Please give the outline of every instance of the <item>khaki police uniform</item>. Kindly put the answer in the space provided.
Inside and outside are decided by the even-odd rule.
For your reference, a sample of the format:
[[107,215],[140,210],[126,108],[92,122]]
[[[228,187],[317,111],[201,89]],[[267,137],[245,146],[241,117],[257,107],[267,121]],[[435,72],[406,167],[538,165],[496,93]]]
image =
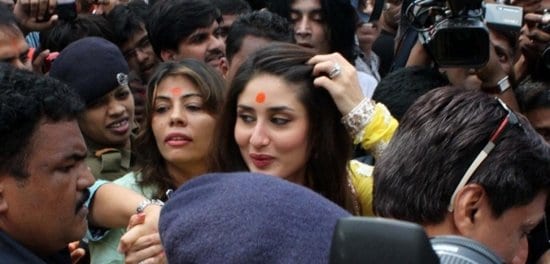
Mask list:
[[131,167],[131,149],[130,147],[122,149],[114,148],[102,148],[87,139],[86,140],[88,151],[85,161],[90,168],[92,173],[96,179],[102,179],[112,181],[117,179],[129,172]]

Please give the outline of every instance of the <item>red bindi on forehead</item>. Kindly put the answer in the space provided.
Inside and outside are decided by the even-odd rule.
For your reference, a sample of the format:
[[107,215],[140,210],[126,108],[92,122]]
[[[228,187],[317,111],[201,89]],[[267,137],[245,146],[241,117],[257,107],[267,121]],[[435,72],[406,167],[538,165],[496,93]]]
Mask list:
[[258,92],[256,96],[256,102],[260,104],[264,103],[266,99],[266,94],[263,92]]
[[170,89],[170,94],[171,92],[172,96],[177,97],[181,96],[182,92],[183,94],[183,89],[179,87],[174,87]]

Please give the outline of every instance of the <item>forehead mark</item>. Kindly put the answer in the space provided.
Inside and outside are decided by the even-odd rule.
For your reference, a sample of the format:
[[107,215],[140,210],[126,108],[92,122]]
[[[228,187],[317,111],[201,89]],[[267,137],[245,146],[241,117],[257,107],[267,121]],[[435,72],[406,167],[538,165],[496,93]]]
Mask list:
[[257,93],[256,98],[257,99],[255,99],[257,103],[261,104],[265,102],[266,98],[266,94],[262,91],[261,91]]
[[181,96],[181,95],[183,91],[183,89],[179,87],[174,87],[170,89],[170,93],[175,97],[177,97]]

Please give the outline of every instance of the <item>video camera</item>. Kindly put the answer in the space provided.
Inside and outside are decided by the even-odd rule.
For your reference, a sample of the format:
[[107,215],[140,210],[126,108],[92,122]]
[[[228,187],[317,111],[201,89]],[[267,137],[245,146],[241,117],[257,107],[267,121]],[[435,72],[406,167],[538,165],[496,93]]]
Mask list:
[[489,34],[486,24],[498,30],[515,31],[519,32],[523,19],[523,12],[521,7],[498,4],[484,4],[482,0],[415,0],[406,8],[405,17],[419,33],[419,39],[425,46],[436,64],[441,67],[457,67],[478,68],[484,66],[489,58],[489,49],[490,45]]

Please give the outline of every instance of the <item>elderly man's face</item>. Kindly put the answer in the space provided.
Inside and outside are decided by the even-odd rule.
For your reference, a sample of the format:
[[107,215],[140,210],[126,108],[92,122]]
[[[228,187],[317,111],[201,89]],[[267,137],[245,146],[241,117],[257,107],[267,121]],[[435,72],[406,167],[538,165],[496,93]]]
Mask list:
[[54,122],[42,120],[30,140],[28,150],[25,169],[29,176],[24,180],[19,180],[6,173],[0,176],[0,212],[1,218],[0,229],[37,255],[44,256],[50,255],[66,247],[69,242],[81,239],[84,235],[87,228],[87,217],[88,211],[84,204],[89,195],[88,187],[92,185],[94,179],[84,160],[87,151],[85,143],[76,121],[66,121]]

